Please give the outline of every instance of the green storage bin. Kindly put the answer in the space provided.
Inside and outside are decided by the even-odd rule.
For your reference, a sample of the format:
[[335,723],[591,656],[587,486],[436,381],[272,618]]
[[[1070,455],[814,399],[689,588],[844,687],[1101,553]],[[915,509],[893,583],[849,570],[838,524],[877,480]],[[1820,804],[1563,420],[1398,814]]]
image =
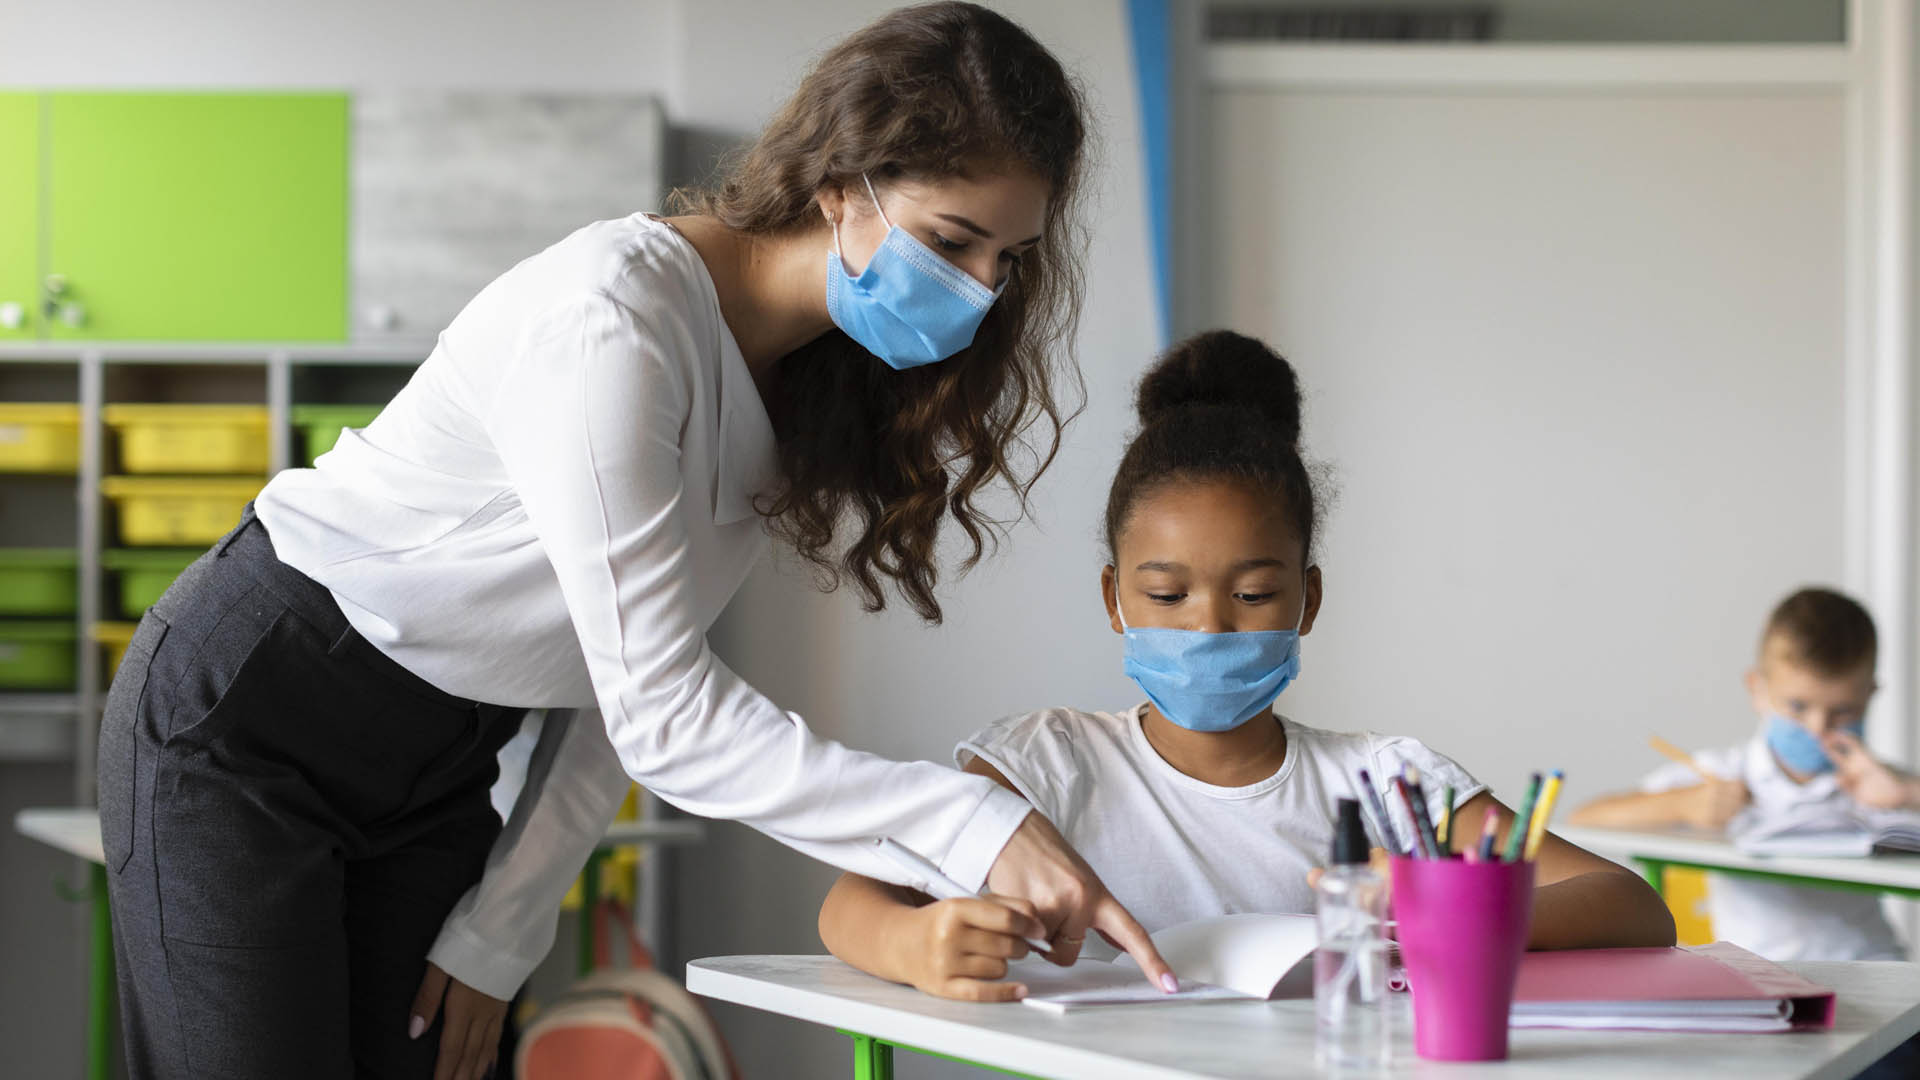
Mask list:
[[130,618],[137,618],[153,605],[183,570],[203,553],[203,549],[156,548],[152,549],[111,549],[102,554],[102,566],[116,574],[118,581],[118,606],[120,613]]
[[0,615],[74,615],[78,606],[78,552],[68,548],[0,548]]
[[295,405],[291,411],[292,424],[304,435],[306,463],[310,467],[317,457],[333,448],[343,428],[364,428],[377,416],[384,406],[376,405]]
[[72,690],[77,682],[78,656],[77,652],[78,632],[75,623],[62,621],[0,620],[0,689],[37,690]]

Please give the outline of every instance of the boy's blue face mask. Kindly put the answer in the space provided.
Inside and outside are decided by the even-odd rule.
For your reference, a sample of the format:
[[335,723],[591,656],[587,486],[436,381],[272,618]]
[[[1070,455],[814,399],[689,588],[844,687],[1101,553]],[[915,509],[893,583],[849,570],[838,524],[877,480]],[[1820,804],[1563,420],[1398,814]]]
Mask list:
[[[1770,713],[1766,718],[1766,737],[1769,748],[1785,766],[1797,773],[1805,775],[1819,775],[1833,770],[1834,766],[1818,736],[1791,719],[1778,713]],[[1859,737],[1863,728],[1858,725],[1844,729]]]
[[864,348],[898,371],[950,358],[970,344],[986,314],[1005,286],[992,291],[886,218],[864,173],[863,180],[888,233],[860,275],[849,275],[841,258],[837,218],[833,223],[834,248],[829,257],[826,306],[834,323]]
[[1298,675],[1301,663],[1299,626],[1303,623],[1306,600],[1303,587],[1301,616],[1293,630],[1213,633],[1175,629],[1127,627],[1123,609],[1115,601],[1125,636],[1123,671],[1139,685],[1162,715],[1178,726],[1192,731],[1215,733],[1233,730],[1247,722],[1280,695]]

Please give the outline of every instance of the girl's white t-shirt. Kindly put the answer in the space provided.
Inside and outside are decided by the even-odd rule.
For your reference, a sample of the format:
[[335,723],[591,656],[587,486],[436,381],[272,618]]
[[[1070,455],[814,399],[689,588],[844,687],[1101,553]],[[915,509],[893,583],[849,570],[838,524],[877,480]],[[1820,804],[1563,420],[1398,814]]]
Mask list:
[[[1287,738],[1284,760],[1272,776],[1240,788],[1211,785],[1180,772],[1155,752],[1142,727],[1145,703],[1119,713],[1056,708],[1003,719],[958,744],[954,759],[963,767],[976,756],[996,768],[1053,824],[1094,869],[1114,895],[1150,932],[1200,918],[1237,913],[1312,913],[1315,904],[1305,876],[1330,856],[1338,797],[1361,797],[1358,771],[1367,768],[1384,803],[1394,797],[1390,781],[1408,763],[1420,771],[1430,814],[1438,815],[1447,785],[1453,787],[1456,808],[1486,789],[1458,764],[1410,737],[1316,729],[1279,717]],[[1110,959],[1114,951],[1095,936],[1088,938],[1084,955]],[[1394,807],[1394,827],[1405,834],[1404,807]]]

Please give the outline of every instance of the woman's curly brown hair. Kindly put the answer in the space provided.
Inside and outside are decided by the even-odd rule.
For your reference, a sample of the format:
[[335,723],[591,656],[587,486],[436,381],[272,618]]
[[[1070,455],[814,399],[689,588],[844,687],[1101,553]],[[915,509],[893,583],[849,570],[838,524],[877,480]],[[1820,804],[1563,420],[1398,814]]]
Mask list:
[[[1010,523],[980,505],[987,488],[1006,480],[1023,517],[1033,483],[1051,462],[1072,412],[1055,398],[1056,379],[1083,390],[1070,350],[1082,293],[1082,235],[1075,218],[1087,138],[1080,89],[1055,58],[1023,29],[999,14],[970,3],[936,3],[897,10],[851,35],[823,55],[754,143],[730,163],[716,189],[677,195],[681,206],[748,233],[775,234],[821,227],[816,193],[835,186],[858,191],[862,175],[887,180],[936,181],[1015,169],[1028,171],[1047,183],[1050,195],[1042,238],[1017,264],[970,346],[943,362],[897,372],[836,329],[777,361],[768,407],[778,439],[784,486],[759,507],[771,529],[820,571],[823,589],[851,579],[869,612],[885,607],[885,577],[924,619],[938,623],[936,543],[942,520],[950,514],[971,545],[959,571],[970,570]],[[835,546],[843,521],[850,540]]]

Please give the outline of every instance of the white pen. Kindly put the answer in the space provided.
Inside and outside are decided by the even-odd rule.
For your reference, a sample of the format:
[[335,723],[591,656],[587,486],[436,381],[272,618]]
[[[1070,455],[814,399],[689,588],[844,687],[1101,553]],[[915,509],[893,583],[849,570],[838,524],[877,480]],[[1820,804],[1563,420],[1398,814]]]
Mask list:
[[[910,879],[907,884],[939,900],[975,897],[979,895],[947,876],[936,866],[915,852],[891,838],[882,837],[874,841],[880,852],[907,873]],[[1035,951],[1042,954],[1050,953],[1051,945],[1033,938],[1025,938],[1026,943]]]

